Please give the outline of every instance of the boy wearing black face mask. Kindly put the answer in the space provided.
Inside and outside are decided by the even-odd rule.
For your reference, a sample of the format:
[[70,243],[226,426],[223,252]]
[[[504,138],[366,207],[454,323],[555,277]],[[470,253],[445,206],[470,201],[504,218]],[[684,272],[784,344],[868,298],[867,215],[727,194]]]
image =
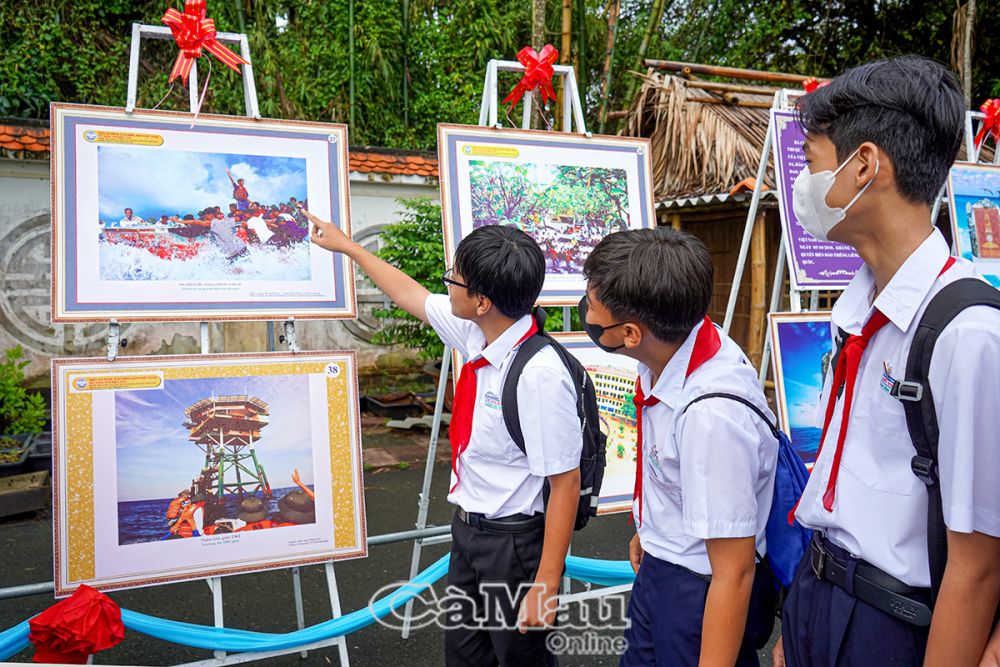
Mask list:
[[[870,63],[850,70],[800,100],[799,111],[807,134],[805,153],[809,165],[795,182],[793,203],[800,222],[812,235],[853,246],[865,262],[831,311],[840,344],[820,402],[824,420],[819,455],[795,514],[800,523],[817,531],[784,605],[781,641],[775,650],[775,665],[901,665],[980,665],[1000,598],[1000,452],[995,415],[1000,401],[1000,310],[975,304],[929,329],[923,316],[968,303],[954,288],[980,290],[988,298],[997,294],[976,281],[972,262],[951,257],[949,245],[932,224],[931,210],[960,146],[965,112],[961,91],[953,74],[937,63],[913,56]],[[938,333],[926,372],[914,373],[908,354],[933,331]],[[937,439],[936,460],[917,456],[909,425],[920,424],[921,440]],[[936,415],[934,434],[923,426]],[[933,582],[941,587],[935,601],[930,590]],[[922,419],[910,421],[916,407]]]
[[[740,401],[746,401],[774,423],[755,371],[739,348],[706,317],[712,292],[713,267],[706,247],[692,235],[666,228],[618,232],[603,239],[590,254],[584,268],[589,287],[579,309],[588,334],[603,349],[632,357],[640,362],[635,395],[639,436],[633,515],[638,530],[629,547],[631,564],[637,573],[628,609],[631,626],[624,635],[629,645],[620,665],[723,666],[758,665],[756,650],[770,635],[773,618],[765,600],[771,580],[755,576],[755,552],[766,553],[764,534],[773,494],[777,443],[763,418]],[[708,394],[731,395],[696,400]]]

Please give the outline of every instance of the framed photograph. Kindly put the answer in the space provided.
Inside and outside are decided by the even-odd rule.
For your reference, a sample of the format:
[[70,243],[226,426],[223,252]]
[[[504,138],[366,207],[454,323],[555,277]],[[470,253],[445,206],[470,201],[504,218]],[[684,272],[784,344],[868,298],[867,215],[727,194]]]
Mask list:
[[972,261],[981,275],[995,287],[1000,287],[1000,166],[957,163],[950,170],[947,184],[951,224],[956,254]]
[[791,110],[772,110],[771,119],[773,138],[773,155],[780,216],[786,239],[785,250],[790,272],[792,288],[796,290],[843,290],[863,264],[862,260],[850,246],[829,241],[820,241],[808,234],[796,218],[793,208],[792,187],[797,176],[806,166],[803,148],[804,144],[804,134],[796,112]]
[[302,205],[350,234],[346,125],[202,115],[192,124],[192,115],[52,103],[52,316],[54,322],[92,321],[217,320],[309,318],[354,318],[356,313],[352,263],[339,254],[331,254],[311,244]]
[[55,587],[57,597],[69,595],[82,583],[104,591],[366,556],[366,539],[356,366],[354,352],[321,352],[121,358],[112,363],[99,359],[53,359],[53,519]]
[[[566,333],[559,332],[552,335],[573,354],[589,372],[595,387],[601,420],[601,429],[608,437],[606,448],[606,466],[598,508],[599,514],[631,511],[635,479],[637,430],[636,425],[636,411],[633,401],[638,370],[636,361],[622,355],[605,352],[595,345],[585,333],[570,332]],[[457,352],[453,352],[453,362],[457,378],[465,361]]]
[[546,278],[538,303],[545,305],[575,305],[586,291],[582,267],[591,250],[607,233],[655,226],[649,139],[587,136],[567,133],[499,129],[443,124],[438,126],[440,176],[446,261],[450,267],[458,243],[473,230],[486,225],[510,225],[527,232],[538,242],[546,256]]
[[772,343],[771,351],[775,382],[775,393],[780,426],[785,431],[801,458],[810,470],[816,458],[821,439],[822,409],[820,401],[826,375],[833,352],[830,312],[810,312],[806,313],[769,313]]

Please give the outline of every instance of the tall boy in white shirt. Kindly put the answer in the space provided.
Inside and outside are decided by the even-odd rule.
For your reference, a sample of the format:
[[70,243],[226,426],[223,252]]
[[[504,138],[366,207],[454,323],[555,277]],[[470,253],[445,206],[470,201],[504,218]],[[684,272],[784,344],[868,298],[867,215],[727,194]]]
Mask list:
[[805,150],[808,164],[793,187],[797,217],[812,235],[854,246],[865,262],[833,308],[832,323],[850,335],[829,375],[821,404],[825,411],[821,449],[795,516],[803,524],[817,530],[812,550],[803,561],[784,606],[781,642],[775,652],[775,665],[879,665],[978,666],[1000,598],[1000,444],[995,416],[1000,400],[1000,311],[984,306],[969,307],[944,328],[935,345],[928,378],[939,425],[938,468],[948,546],[947,564],[932,616],[927,534],[928,490],[910,467],[915,454],[901,403],[890,389],[905,374],[909,350],[922,315],[933,296],[952,281],[976,275],[971,262],[949,257],[949,246],[932,224],[930,212],[959,148],[964,120],[964,102],[955,77],[940,64],[913,56],[873,62],[850,70],[800,100],[800,112],[807,135]]
[[713,267],[706,246],[693,236],[666,228],[618,232],[603,239],[586,259],[587,295],[581,303],[581,318],[589,335],[601,348],[639,360],[639,374],[635,398],[639,436],[633,516],[638,530],[630,545],[630,560],[637,573],[627,612],[632,625],[624,634],[628,644],[621,666],[653,665],[723,667],[759,665],[755,649],[770,637],[774,608],[768,605],[771,580],[755,576],[755,552],[766,553],[764,533],[772,499],[778,443],[765,421],[746,405],[731,398],[694,399],[713,393],[728,393],[748,402],[774,423],[755,372],[740,348],[706,317],[713,288]]
[[[452,471],[448,501],[458,506],[452,524],[452,549],[447,582],[473,602],[459,607],[462,626],[445,629],[445,663],[450,666],[509,665],[519,667],[557,664],[546,646],[547,628],[554,623],[558,589],[579,503],[582,432],[573,380],[553,348],[546,346],[529,360],[517,383],[517,401],[526,452],[521,452],[506,430],[501,403],[503,381],[520,344],[538,328],[531,314],[544,280],[545,262],[541,249],[528,235],[511,227],[490,226],[477,229],[457,246],[454,267],[442,276],[450,294],[436,295],[346,237],[338,228],[304,211],[313,224],[311,240],[322,248],[346,254],[360,266],[383,292],[404,310],[433,327],[440,337],[468,360],[460,375],[449,433],[452,443]],[[543,500],[543,484],[550,486],[547,507]],[[485,627],[477,627],[476,617],[486,617]]]

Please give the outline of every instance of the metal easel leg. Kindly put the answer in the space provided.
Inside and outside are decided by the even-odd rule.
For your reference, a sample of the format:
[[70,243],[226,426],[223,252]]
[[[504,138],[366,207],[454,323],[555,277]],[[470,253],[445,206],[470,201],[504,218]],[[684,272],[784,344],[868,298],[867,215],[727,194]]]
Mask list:
[[[443,353],[439,380],[437,390],[434,412],[422,487],[418,502],[418,516],[415,526],[418,530],[426,527],[430,495],[430,489],[433,477],[433,472],[444,407],[444,401],[448,380],[449,371],[452,355],[452,349],[446,345]],[[414,543],[411,558],[409,580],[413,579],[419,572],[420,558],[424,539],[416,539]],[[404,639],[409,638],[410,624],[413,607],[413,599],[407,601],[404,610],[402,633]]]
[[[769,313],[777,312],[780,308],[781,289],[785,270],[786,256],[783,248],[787,239],[783,228],[778,247],[776,266],[773,278],[769,309]],[[765,338],[760,365],[759,380],[762,386],[766,379],[770,360],[771,336],[771,327],[769,322],[765,332]]]
[[[304,620],[304,613],[301,583],[300,567],[293,567],[292,572],[293,590],[296,615],[297,629],[301,630],[305,627]],[[308,651],[302,651],[298,654],[303,658],[308,657]]]
[[723,330],[727,335],[731,328],[732,323],[750,244],[754,222],[759,208],[763,184],[766,174],[770,151],[773,139],[773,123],[769,123],[763,146],[752,197],[748,212],[734,276],[723,324]]
[[[224,628],[223,601],[221,581],[221,577],[213,577],[205,580],[212,592],[213,602],[213,608],[214,626],[218,628]],[[214,656],[220,660],[224,659],[227,655],[225,651],[215,651]]]
[[[333,619],[342,617],[342,613],[333,562],[329,562],[325,564],[325,569]],[[346,636],[341,636],[338,644],[341,667],[349,667],[349,659]]]

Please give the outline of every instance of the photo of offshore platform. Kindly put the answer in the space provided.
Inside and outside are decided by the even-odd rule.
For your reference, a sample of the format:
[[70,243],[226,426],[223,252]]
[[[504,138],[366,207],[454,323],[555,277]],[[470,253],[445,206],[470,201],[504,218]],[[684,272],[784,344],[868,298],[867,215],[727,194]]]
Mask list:
[[213,396],[200,400],[186,409],[184,427],[189,430],[188,440],[201,449],[205,455],[201,472],[193,482],[192,495],[204,499],[206,525],[223,515],[226,495],[255,496],[268,500],[273,496],[265,470],[258,460],[255,449],[261,439],[262,430],[268,425],[269,405],[258,398],[247,395],[231,396]]

